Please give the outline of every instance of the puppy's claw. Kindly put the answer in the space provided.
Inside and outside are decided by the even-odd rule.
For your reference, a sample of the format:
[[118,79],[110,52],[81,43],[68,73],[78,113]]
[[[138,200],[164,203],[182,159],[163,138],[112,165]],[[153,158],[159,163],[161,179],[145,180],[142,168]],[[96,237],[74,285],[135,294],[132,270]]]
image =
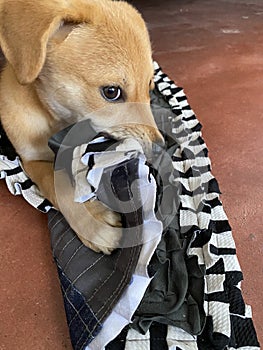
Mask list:
[[116,248],[110,248],[103,246],[96,245],[90,242],[79,236],[79,237],[84,245],[94,251],[98,253],[102,253],[106,255],[110,255]]
[[119,214],[110,210],[105,210],[104,214],[103,212],[102,221],[103,221],[107,224],[113,227],[122,227],[121,218]]

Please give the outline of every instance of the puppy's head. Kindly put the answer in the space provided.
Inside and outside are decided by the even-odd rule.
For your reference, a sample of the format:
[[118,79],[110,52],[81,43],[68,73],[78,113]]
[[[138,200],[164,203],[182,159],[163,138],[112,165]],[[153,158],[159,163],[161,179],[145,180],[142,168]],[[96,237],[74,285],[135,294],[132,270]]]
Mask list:
[[[118,138],[126,137],[132,135],[141,140],[160,141],[161,137],[156,127],[149,105],[149,91],[153,84],[153,71],[150,40],[145,24],[141,16],[133,7],[122,1],[96,0],[3,0],[0,6],[0,43],[7,59],[13,68],[18,81],[22,84],[31,84],[35,86],[42,103],[46,105],[53,117],[69,123],[86,118],[90,116],[95,128],[99,131],[108,131]],[[124,102],[128,106],[136,102],[136,107],[123,109]],[[89,113],[100,109],[108,112],[93,114]]]

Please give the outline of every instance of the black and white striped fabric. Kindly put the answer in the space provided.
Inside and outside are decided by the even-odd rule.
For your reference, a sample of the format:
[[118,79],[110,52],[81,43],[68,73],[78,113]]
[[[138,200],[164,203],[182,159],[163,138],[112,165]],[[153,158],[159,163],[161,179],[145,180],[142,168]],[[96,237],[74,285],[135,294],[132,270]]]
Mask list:
[[[186,234],[193,231],[197,232],[195,239],[189,247],[188,256],[195,256],[199,265],[205,267],[204,288],[204,308],[206,315],[206,323],[200,335],[193,335],[177,327],[156,322],[152,323],[146,334],[142,334],[128,325],[124,327],[119,336],[109,343],[104,349],[109,350],[138,350],[142,349],[159,350],[219,350],[230,349],[254,350],[259,349],[259,345],[253,324],[251,308],[244,303],[240,286],[243,277],[237,257],[235,245],[228,220],[219,197],[220,193],[217,182],[211,173],[211,166],[207,148],[201,134],[201,126],[188,103],[182,88],[176,86],[162,71],[155,62],[155,82],[156,86],[152,98],[153,112],[156,118],[160,130],[170,133],[177,143],[171,155],[173,167],[173,180],[180,186],[179,201],[175,214],[179,217],[180,231]],[[26,200],[36,208],[45,212],[50,211],[51,205],[41,195],[34,184],[27,177],[23,172],[19,160],[14,153],[3,131],[1,129],[0,148],[0,177],[5,180],[10,191],[14,194],[22,194]],[[51,210],[50,222],[63,230],[69,227],[60,226],[63,221],[61,215]],[[66,278],[64,272],[58,267],[62,289],[69,288],[70,280]],[[84,341],[79,348],[74,345],[80,339],[71,339],[75,349],[101,349]],[[100,324],[93,338],[99,337],[104,324]],[[85,298],[76,291],[80,305],[85,302]],[[78,320],[74,314],[72,319]],[[81,244],[78,249],[82,249]]]
[[51,203],[46,199],[42,196],[38,189],[34,184],[28,177],[24,172],[19,158],[0,124],[0,179],[5,179],[6,184],[10,192],[14,195],[22,195],[25,199],[28,202],[34,207],[42,212],[47,213],[52,207]]

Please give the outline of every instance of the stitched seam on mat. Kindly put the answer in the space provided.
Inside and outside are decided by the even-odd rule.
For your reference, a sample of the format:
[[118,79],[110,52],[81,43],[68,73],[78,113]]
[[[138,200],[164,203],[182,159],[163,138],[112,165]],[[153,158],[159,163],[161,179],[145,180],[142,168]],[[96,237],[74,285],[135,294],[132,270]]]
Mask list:
[[[63,287],[63,292],[64,296],[67,300],[70,305],[71,305],[74,310],[76,314],[74,317],[75,318],[77,314],[80,320],[83,324],[85,329],[93,339],[94,337],[92,333],[97,325],[100,324],[99,320],[96,321],[96,325],[91,332],[86,325],[85,321],[83,319],[80,315],[79,313],[80,311],[83,307],[81,307],[79,311],[78,311],[69,299],[67,295],[67,291],[66,293]],[[80,342],[82,335],[83,337],[84,332],[85,331],[83,331],[76,345]],[[68,292],[68,287],[67,290]]]
[[[112,304],[119,295],[119,293],[118,293],[121,286],[121,283],[123,283],[124,277],[123,277],[121,282],[119,286],[115,292],[116,292],[116,296],[115,297],[112,301],[111,304],[101,317],[101,319],[99,321],[104,318],[106,314],[107,314],[109,309],[110,309]],[[132,250],[133,256],[131,257],[131,261],[133,262],[136,249],[133,246]],[[92,335],[97,325],[95,325],[91,331],[90,334]],[[79,344],[80,339],[83,337],[84,333],[84,331],[83,331],[78,342]],[[130,271],[132,263],[131,265],[130,263],[128,271]],[[85,344],[84,344],[81,349],[83,349],[83,348]],[[97,311],[98,313],[101,309]],[[106,304],[108,301],[107,299]],[[104,307],[105,303],[103,306]],[[97,312],[95,315],[96,316]]]
[[115,272],[117,269],[117,264],[119,260],[121,255],[121,251],[120,250],[118,258],[115,263],[114,266],[114,268],[109,276],[100,284],[98,288],[96,286],[96,289],[92,295],[87,300],[89,303],[92,300],[102,287],[110,278]]
[[[61,212],[56,211],[54,215],[50,220],[48,224],[49,229],[51,230],[52,229],[54,224],[53,223],[54,221],[60,213]],[[62,220],[61,218],[60,222]]]
[[[55,224],[49,229],[52,230],[60,223],[64,220],[64,219],[63,215],[59,220],[55,222]],[[59,215],[59,212],[57,212],[56,216]],[[68,222],[67,225],[69,226]]]
[[[61,250],[59,254],[58,259],[60,259],[66,248],[77,238],[75,234],[64,246]],[[65,269],[66,268],[62,269],[65,270]]]
[[[74,316],[68,324],[69,328],[70,327],[72,323],[77,317],[81,311],[86,305],[85,302],[78,311],[77,310]],[[85,324],[86,326],[86,323]]]
[[[111,304],[101,317],[102,320],[108,312],[108,311],[111,307],[112,304],[116,299],[119,295],[119,291],[121,283],[123,283],[124,278],[123,277],[122,281],[119,286],[117,290],[116,291],[116,295],[114,299],[113,299]],[[131,259],[132,259],[131,261],[135,260],[134,259],[136,249],[133,246],[132,251],[133,255]],[[91,333],[91,336],[94,331],[97,325],[93,327],[93,330],[92,328],[90,335]],[[83,337],[84,331],[83,331],[80,337],[80,339]],[[130,263],[128,271],[130,271],[132,263],[131,265]],[[85,344],[84,344],[81,349],[83,349],[83,348]],[[101,309],[97,311],[98,313]],[[107,299],[106,304],[108,301]],[[95,315],[96,317],[96,314]]]
[[60,236],[53,248],[53,255],[55,255],[55,251],[57,247],[62,240],[66,234],[67,233],[69,232],[71,228],[69,226],[66,230],[67,231],[64,231],[62,235],[60,232]]
[[77,248],[68,260],[63,269],[65,273],[66,269],[67,271],[68,266],[72,260],[76,255],[80,249],[84,247],[83,243],[80,243],[79,247]]
[[85,273],[97,264],[103,257],[103,255],[101,256],[99,256],[97,260],[91,265],[89,266],[76,277],[72,282],[72,284],[75,284],[78,279],[82,277]]
[[[125,274],[120,282],[119,286],[115,291],[114,295],[113,296],[112,294],[113,298],[109,305],[108,304],[110,299],[106,301],[104,305],[107,304],[108,308],[106,308],[104,313],[102,316],[103,319],[110,309],[111,309],[112,305],[119,296],[120,292],[121,292],[122,286],[126,277],[130,272],[132,268],[133,262],[135,259],[135,255],[137,248],[133,247],[132,249],[131,264],[130,263],[128,267],[130,267],[126,270],[126,274]],[[101,309],[97,311],[99,312],[102,308]]]

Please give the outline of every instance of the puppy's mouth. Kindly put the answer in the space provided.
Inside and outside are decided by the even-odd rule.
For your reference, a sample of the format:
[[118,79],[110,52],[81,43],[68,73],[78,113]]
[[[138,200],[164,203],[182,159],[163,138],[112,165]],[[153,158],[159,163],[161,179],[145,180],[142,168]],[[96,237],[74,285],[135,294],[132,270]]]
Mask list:
[[117,140],[123,140],[129,138],[134,138],[141,146],[146,157],[148,161],[151,161],[154,155],[154,154],[158,154],[165,144],[163,136],[157,128],[151,126],[147,126],[139,124],[127,124],[123,126],[113,127],[107,129],[102,132],[105,136],[109,136],[114,138]]
[[153,156],[153,150],[159,149],[164,146],[164,139],[161,133],[158,129],[153,116],[150,105],[149,103],[130,103],[120,103],[107,105],[107,107],[96,111],[93,115],[89,116],[94,128],[97,132],[106,132],[110,137],[120,141],[125,139],[132,138],[139,143],[148,161],[150,161]]

